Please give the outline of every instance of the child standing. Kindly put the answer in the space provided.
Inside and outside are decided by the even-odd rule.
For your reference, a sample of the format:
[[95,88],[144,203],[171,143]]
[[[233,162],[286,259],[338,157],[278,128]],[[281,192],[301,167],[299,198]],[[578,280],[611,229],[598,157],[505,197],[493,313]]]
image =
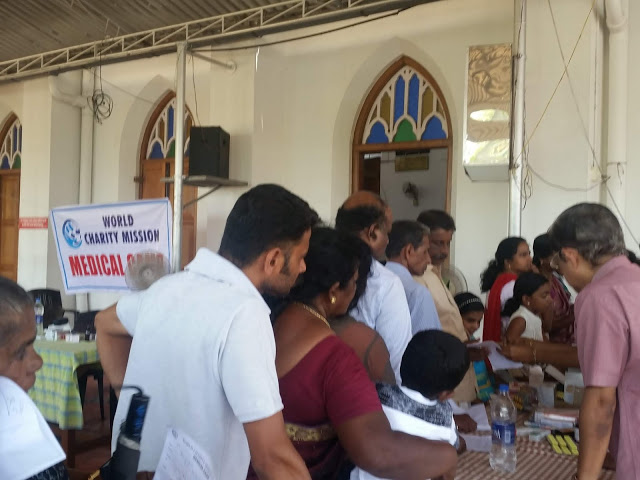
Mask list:
[[[480,298],[471,292],[463,292],[455,295],[454,299],[460,312],[463,321],[463,325],[470,341],[475,341],[474,335],[479,329],[484,316],[485,308]],[[478,360],[473,362],[473,366],[476,377],[476,381],[478,394],[478,398],[484,402],[488,401],[494,390],[490,374],[485,361]]]
[[524,338],[539,341],[544,341],[541,315],[546,314],[553,304],[550,294],[550,285],[546,277],[536,273],[529,272],[519,275],[514,286],[514,296],[508,300],[504,307],[503,314],[511,318],[507,329],[506,336],[508,343],[516,343],[520,338]]
[[471,292],[463,292],[455,295],[454,299],[460,312],[465,330],[470,341],[475,339],[474,335],[480,327],[484,314],[484,310],[485,308],[480,298]]

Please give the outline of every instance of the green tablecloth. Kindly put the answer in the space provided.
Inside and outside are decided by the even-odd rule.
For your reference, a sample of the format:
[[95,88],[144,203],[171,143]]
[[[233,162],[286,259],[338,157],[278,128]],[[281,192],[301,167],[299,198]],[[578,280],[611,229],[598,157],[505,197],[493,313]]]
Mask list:
[[47,421],[58,424],[61,429],[83,429],[83,417],[76,369],[82,365],[94,363],[99,360],[95,341],[75,343],[60,341],[53,341],[37,340],[35,344],[35,349],[41,356],[43,360],[43,367],[37,372],[34,387],[29,391],[29,395],[35,403]]

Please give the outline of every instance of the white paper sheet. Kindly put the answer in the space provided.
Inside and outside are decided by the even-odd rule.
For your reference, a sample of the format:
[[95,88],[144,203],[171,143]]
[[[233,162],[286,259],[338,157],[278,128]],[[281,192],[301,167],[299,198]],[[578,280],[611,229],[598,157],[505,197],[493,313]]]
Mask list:
[[0,377],[0,479],[5,480],[18,480],[30,477],[45,470],[50,467],[59,463],[65,459],[65,454],[36,406],[26,393],[16,384],[8,378]]
[[167,433],[164,446],[161,455],[159,463],[153,480],[216,480],[211,463],[210,457],[196,442],[183,432],[174,428],[170,428]]
[[459,434],[465,440],[468,451],[472,451],[483,452],[489,453],[491,449],[492,441],[491,435]]
[[491,429],[486,411],[486,408],[484,404],[479,404],[471,406],[466,413],[477,423],[477,431],[490,431]]
[[485,341],[487,342],[473,343],[466,345],[470,348],[479,348],[486,347],[489,351],[488,358],[494,371],[512,369],[522,368],[523,364],[519,362],[514,362],[502,355],[499,351],[499,344],[492,341]]

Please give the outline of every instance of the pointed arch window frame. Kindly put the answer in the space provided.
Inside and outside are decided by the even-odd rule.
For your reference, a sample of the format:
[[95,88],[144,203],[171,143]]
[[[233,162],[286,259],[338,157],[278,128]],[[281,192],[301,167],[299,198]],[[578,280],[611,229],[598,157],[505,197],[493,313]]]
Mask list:
[[[176,95],[174,91],[168,90],[160,99],[144,124],[144,131],[139,149],[138,170],[138,174],[134,179],[138,184],[138,198],[142,198],[143,192],[143,184],[142,180],[143,162],[147,160],[164,160],[175,159],[171,156],[164,156],[161,158],[150,158],[148,154],[153,145],[153,140],[158,139],[155,130],[159,122],[163,117],[165,112],[171,105],[175,105]],[[189,161],[190,131],[188,131],[188,118],[191,118],[191,126],[194,125],[194,117],[189,107],[185,104],[185,143],[184,152],[185,160]],[[165,155],[169,153],[170,149],[167,143],[162,149]],[[175,142],[175,132],[172,140]]]
[[[174,155],[169,155],[175,147],[175,121],[176,97],[174,92],[170,91],[162,98],[146,124],[145,132],[141,149],[141,159],[165,159],[174,158]],[[188,157],[190,140],[189,128],[193,125],[194,118],[189,108],[185,105],[185,135],[184,154]]]
[[[451,121],[451,117],[446,99],[438,83],[428,71],[419,63],[410,57],[403,55],[389,65],[377,79],[369,90],[359,110],[352,138],[352,153],[351,186],[353,192],[360,190],[364,184],[364,174],[363,163],[365,154],[389,151],[417,151],[434,148],[447,148],[448,155],[447,172],[446,210],[449,211],[451,202],[452,164],[453,144],[454,138]],[[405,80],[404,97],[403,105],[407,105],[407,111],[398,116],[394,111],[395,95],[389,97],[389,115],[394,117],[392,126],[384,125],[386,132],[393,131],[393,136],[385,142],[367,142],[366,132],[368,135],[379,116],[382,96],[391,83],[401,76],[406,77],[403,72],[407,73],[411,71],[417,73],[421,83],[419,87],[420,99],[427,86],[433,90],[434,96],[434,111],[431,116],[422,117],[424,129],[431,118],[438,118],[446,137],[428,140],[392,141],[402,121],[407,120],[416,131],[416,122],[411,117],[408,106],[407,97],[409,93],[409,82],[414,75],[408,75],[409,81]],[[415,116],[421,116],[421,104]],[[439,100],[441,112],[436,106]],[[374,107],[378,107],[378,112],[374,112]],[[377,113],[376,118],[372,117],[373,113]]]
[[0,171],[18,171],[21,169],[22,155],[22,138],[23,132],[22,125],[17,115],[12,112],[3,123],[0,129]]

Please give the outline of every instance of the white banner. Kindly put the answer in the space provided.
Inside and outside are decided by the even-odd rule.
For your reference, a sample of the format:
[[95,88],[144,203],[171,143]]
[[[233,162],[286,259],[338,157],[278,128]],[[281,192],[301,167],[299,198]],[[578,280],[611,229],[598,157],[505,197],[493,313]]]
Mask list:
[[158,199],[108,204],[62,207],[53,209],[50,214],[51,221],[58,252],[58,258],[66,293],[73,294],[93,291],[116,290],[128,290],[125,280],[125,270],[129,259],[137,254],[145,252],[156,252],[165,256],[171,263],[171,240],[172,210],[168,199]]

